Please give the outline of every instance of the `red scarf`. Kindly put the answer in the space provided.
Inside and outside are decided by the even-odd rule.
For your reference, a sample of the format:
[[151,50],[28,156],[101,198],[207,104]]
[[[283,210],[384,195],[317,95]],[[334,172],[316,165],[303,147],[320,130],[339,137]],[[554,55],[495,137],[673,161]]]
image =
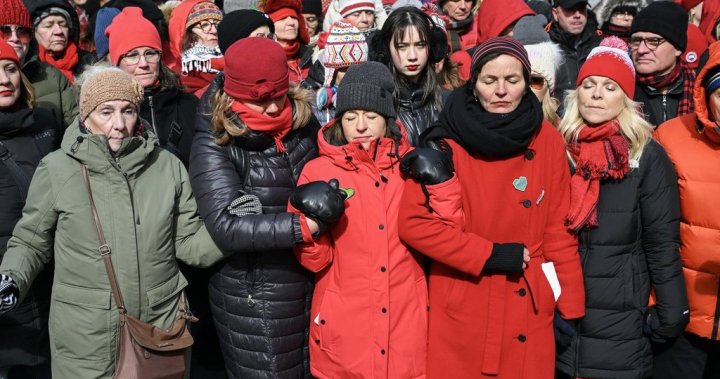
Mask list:
[[67,46],[64,54],[61,58],[57,59],[53,57],[52,53],[44,49],[42,45],[39,46],[39,58],[41,61],[49,64],[60,70],[71,85],[73,82],[73,73],[72,71],[79,62],[79,56],[77,47],[74,42],[70,42]]
[[663,89],[671,86],[682,74],[683,86],[683,95],[678,105],[677,115],[680,116],[694,112],[694,103],[693,99],[694,83],[696,75],[694,70],[688,66],[684,61],[680,61],[675,66],[671,72],[665,75],[646,75],[638,74],[637,79],[639,83],[658,89]]
[[251,130],[268,134],[272,136],[275,142],[278,153],[285,153],[286,149],[282,139],[291,131],[293,119],[292,118],[292,106],[288,97],[281,112],[278,116],[270,116],[259,113],[251,109],[239,101],[232,101],[231,110],[236,113],[242,122]]
[[621,179],[629,172],[628,156],[629,152],[629,146],[625,137],[620,134],[620,126],[616,119],[597,126],[583,126],[579,133],[577,142],[569,146],[569,151],[576,163],[575,171],[571,179],[571,197],[570,208],[566,220],[566,226],[572,231],[576,232],[583,228],[592,228],[598,226],[597,209],[599,195],[600,181],[608,178]]
[[284,45],[282,46],[285,52],[286,56],[287,59],[290,60],[296,58],[300,48],[300,44],[298,40],[294,39],[289,45]]

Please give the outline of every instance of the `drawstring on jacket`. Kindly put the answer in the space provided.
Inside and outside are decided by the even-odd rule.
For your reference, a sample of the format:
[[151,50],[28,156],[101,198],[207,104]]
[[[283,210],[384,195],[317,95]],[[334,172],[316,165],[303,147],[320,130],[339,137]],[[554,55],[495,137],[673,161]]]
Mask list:
[[78,148],[79,148],[79,144],[83,142],[85,138],[82,136],[78,136],[73,144],[70,149],[72,153],[76,153]]

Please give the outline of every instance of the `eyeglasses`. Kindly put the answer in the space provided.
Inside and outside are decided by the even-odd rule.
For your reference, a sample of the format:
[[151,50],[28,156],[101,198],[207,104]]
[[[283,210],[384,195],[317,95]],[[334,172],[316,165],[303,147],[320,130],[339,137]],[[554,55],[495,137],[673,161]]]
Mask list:
[[19,26],[15,25],[0,25],[0,31],[2,34],[4,40],[7,40],[12,37],[12,34],[15,33],[18,39],[19,39],[23,42],[27,42],[31,39],[32,33],[32,28]]
[[629,43],[629,47],[633,50],[639,49],[640,45],[644,42],[647,47],[650,51],[654,51],[662,44],[666,42],[666,39],[659,37],[650,37],[646,38],[638,37],[631,37]]
[[535,75],[531,75],[530,78],[530,87],[537,90],[542,90],[546,85],[546,81],[544,77]]
[[611,14],[611,17],[621,17],[619,16],[628,17],[634,17],[635,15],[635,13],[631,11],[616,11]]
[[122,56],[121,58],[126,64],[130,65],[134,65],[140,63],[140,58],[142,55],[147,63],[155,63],[159,62],[161,55],[159,51],[153,49],[149,49],[142,53],[136,51],[132,51]]
[[210,33],[212,29],[213,25],[214,26],[216,31],[217,31],[217,27],[219,23],[218,21],[203,21],[195,25],[195,27],[199,27],[204,33]]

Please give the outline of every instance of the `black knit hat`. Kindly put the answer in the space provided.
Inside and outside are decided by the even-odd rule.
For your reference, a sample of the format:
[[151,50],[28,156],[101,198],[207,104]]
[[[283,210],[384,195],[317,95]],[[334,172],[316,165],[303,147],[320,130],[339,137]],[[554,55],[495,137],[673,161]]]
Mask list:
[[322,0],[302,0],[302,13],[307,14],[313,14],[319,17],[323,16],[322,5]]
[[378,62],[368,62],[349,67],[339,86],[336,101],[336,115],[340,115],[344,112],[348,110],[358,109],[375,112],[388,118],[396,118],[396,112],[393,101],[393,95],[395,88],[393,81],[392,75],[386,66]]
[[242,9],[227,13],[217,27],[218,41],[219,48],[223,54],[235,42],[241,39],[249,36],[252,31],[262,26],[268,26],[271,33],[274,33],[274,23],[266,14],[256,10],[248,9]]
[[656,34],[663,37],[676,47],[679,51],[685,51],[687,44],[688,15],[680,6],[671,1],[654,1],[635,16],[630,29],[630,34],[638,32],[647,32]]

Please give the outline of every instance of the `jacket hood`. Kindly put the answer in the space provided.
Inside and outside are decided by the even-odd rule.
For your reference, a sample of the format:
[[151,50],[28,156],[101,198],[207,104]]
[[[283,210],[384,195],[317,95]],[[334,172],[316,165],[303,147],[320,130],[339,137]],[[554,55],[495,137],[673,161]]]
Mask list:
[[399,120],[395,120],[395,126],[398,128],[399,134],[396,138],[390,137],[384,137],[372,142],[367,151],[360,146],[362,145],[355,143],[348,143],[344,145],[336,145],[327,140],[325,132],[335,123],[335,119],[333,119],[319,130],[317,140],[319,156],[329,157],[336,166],[349,171],[354,171],[358,170],[360,165],[367,165],[382,170],[387,169],[399,164],[400,159],[404,154],[410,150],[410,147],[404,125]]
[[71,27],[69,33],[69,40],[75,42],[79,49],[79,42],[80,26],[79,19],[75,10],[68,2],[60,0],[24,0],[24,3],[28,9],[32,21],[34,22],[35,18],[39,17],[45,9],[52,7],[56,7],[64,9],[70,15]]
[[713,30],[720,21],[720,1],[705,1],[703,4],[703,8],[701,16],[701,21],[699,27],[709,42],[717,41],[713,35]]
[[596,14],[598,23],[601,28],[604,23],[610,19],[613,9],[620,6],[627,6],[636,8],[638,12],[649,4],[652,0],[604,0],[596,4],[592,9],[595,14]]
[[80,129],[79,118],[66,130],[61,143],[61,148],[67,155],[88,166],[89,169],[96,171],[103,171],[113,167],[117,169],[122,168],[124,173],[135,174],[151,161],[147,160],[159,142],[145,121],[139,118],[139,122],[143,122],[144,132],[137,136],[126,138],[117,153],[112,154],[109,148],[106,137],[102,135],[92,135]]
[[479,18],[477,24],[477,43],[479,44],[484,42],[491,38],[499,36],[502,31],[525,15],[535,15],[535,13],[527,4],[524,0],[483,0],[477,13]]
[[693,98],[695,109],[695,113],[699,121],[704,127],[705,130],[712,129],[717,127],[716,123],[710,119],[706,93],[703,82],[710,71],[720,66],[720,42],[714,42],[709,48],[709,58],[707,63],[697,75],[694,85]]
[[208,0],[186,0],[172,10],[168,26],[169,42],[169,51],[168,58],[165,62],[169,68],[176,72],[180,72],[182,49],[181,45],[186,32],[185,25],[188,17],[193,6],[196,4]]

